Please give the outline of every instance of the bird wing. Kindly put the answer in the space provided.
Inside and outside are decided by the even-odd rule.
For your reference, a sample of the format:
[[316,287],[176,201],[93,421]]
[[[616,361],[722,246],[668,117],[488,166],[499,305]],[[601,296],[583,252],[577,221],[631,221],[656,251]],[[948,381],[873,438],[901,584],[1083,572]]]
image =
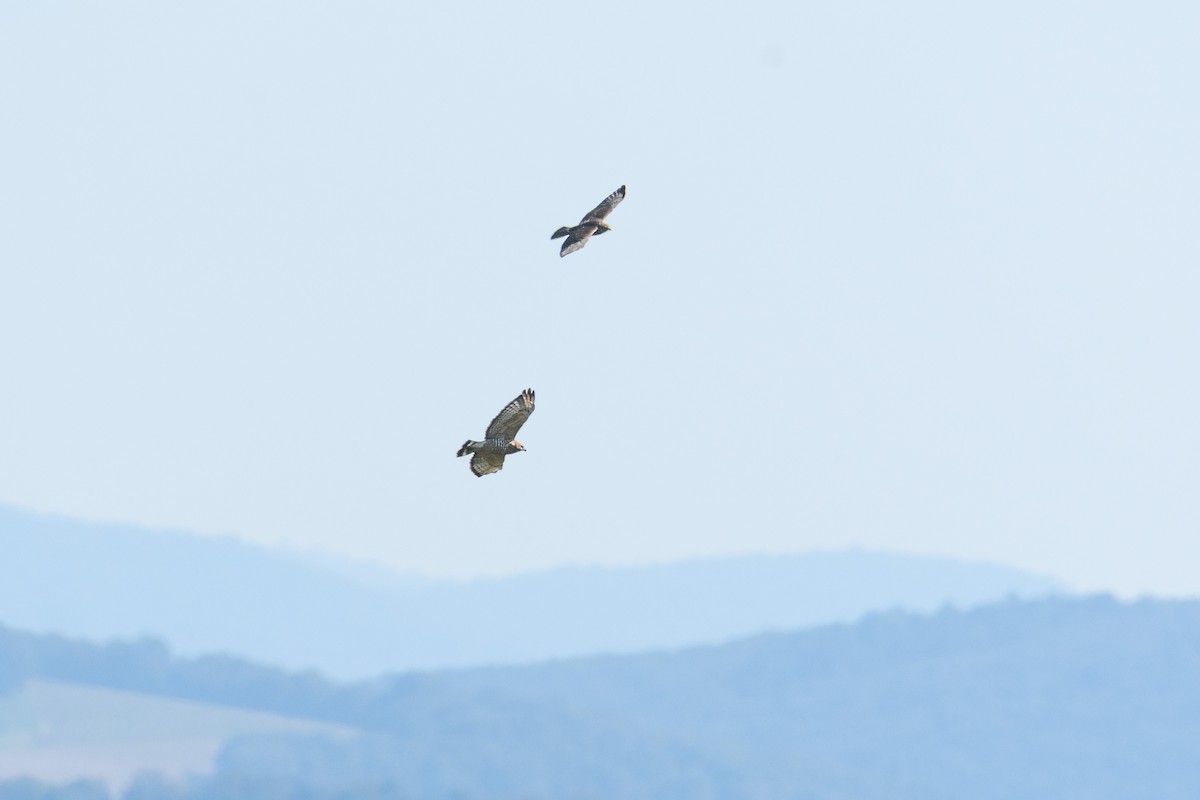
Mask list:
[[618,189],[611,194],[595,208],[582,218],[581,224],[592,222],[602,222],[625,197],[626,189],[624,184]]
[[[526,389],[522,394],[505,406],[489,425],[486,431],[486,438],[490,440],[498,440],[511,441],[528,418],[533,413],[535,404],[535,392],[531,389]],[[499,464],[504,460],[502,455]],[[474,470],[474,461],[471,466]]]
[[581,224],[570,230],[571,231],[564,241],[560,251],[560,258],[582,248],[595,232],[598,228],[593,224]]
[[473,454],[470,464],[470,468],[473,474],[479,477],[497,472],[502,469],[505,458],[505,454],[501,452],[491,451],[480,451]]

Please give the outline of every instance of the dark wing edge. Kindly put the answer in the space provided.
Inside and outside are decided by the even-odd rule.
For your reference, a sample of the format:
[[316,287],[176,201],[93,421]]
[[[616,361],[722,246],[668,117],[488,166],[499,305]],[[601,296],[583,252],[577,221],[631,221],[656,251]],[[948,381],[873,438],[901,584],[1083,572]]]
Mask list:
[[535,392],[531,389],[525,389],[522,394],[505,406],[489,425],[486,431],[486,439],[502,439],[506,441],[511,441],[534,410],[535,404]]
[[626,186],[622,185],[591,211],[581,219],[581,224],[590,221],[602,222],[624,198],[626,193]]

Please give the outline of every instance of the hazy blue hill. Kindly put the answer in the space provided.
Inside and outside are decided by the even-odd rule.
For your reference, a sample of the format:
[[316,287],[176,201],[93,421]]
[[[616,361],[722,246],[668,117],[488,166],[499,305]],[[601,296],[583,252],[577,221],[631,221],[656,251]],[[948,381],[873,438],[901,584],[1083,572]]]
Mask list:
[[393,781],[419,797],[532,798],[572,796],[618,798],[947,798],[1200,798],[1200,602],[1120,604],[1106,597],[1002,604],[965,613],[949,611],[925,618],[895,613],[872,616],[855,625],[756,637],[728,645],[649,655],[586,659],[522,668],[475,670],[396,678],[382,693],[372,724],[390,735],[336,743],[315,737],[255,737],[234,742],[220,758],[223,776],[275,775],[278,779]]
[[567,568],[507,578],[459,583],[421,580],[249,545],[236,539],[90,523],[32,514],[0,506],[0,619],[15,627],[97,639],[151,635],[166,638],[180,653],[232,653],[294,669],[316,668],[340,678],[363,677],[391,670],[530,662],[552,657],[627,652],[719,641],[764,631],[853,620],[870,611],[893,607],[925,612],[949,603],[965,607],[1011,595],[1036,596],[1063,589],[1056,581],[1004,567],[942,558],[860,552],[727,558],[636,568]]
[[1193,800],[1200,792],[1200,601],[1145,601],[1131,604],[1097,597],[1006,602],[968,611],[945,610],[927,617],[895,612],[872,614],[858,623],[752,637],[735,643],[648,654],[583,658],[527,666],[414,673],[343,685],[227,659],[179,659],[154,642],[90,644],[0,629],[0,663],[11,677],[112,685],[125,689],[339,723],[364,731],[351,738],[309,734],[261,734],[234,738],[220,751],[216,773],[183,791],[141,783],[139,800],[233,797],[391,797],[496,800],[574,797],[751,800],[785,797],[937,800],[955,798],[1141,798]]

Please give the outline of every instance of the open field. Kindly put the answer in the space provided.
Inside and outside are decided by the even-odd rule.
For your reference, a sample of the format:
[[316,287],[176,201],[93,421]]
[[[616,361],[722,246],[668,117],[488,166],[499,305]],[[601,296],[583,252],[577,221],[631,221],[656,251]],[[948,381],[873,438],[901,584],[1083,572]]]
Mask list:
[[25,776],[57,783],[96,777],[115,790],[121,790],[139,771],[158,771],[173,779],[210,772],[219,748],[228,737],[252,733],[323,732],[353,735],[353,729],[269,714],[101,688],[41,680],[29,680],[19,691],[0,697],[0,780]]

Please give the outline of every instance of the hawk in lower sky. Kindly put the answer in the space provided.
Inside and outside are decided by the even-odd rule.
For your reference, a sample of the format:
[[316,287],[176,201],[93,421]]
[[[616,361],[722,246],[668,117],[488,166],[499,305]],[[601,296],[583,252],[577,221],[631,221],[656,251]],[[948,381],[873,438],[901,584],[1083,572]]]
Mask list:
[[525,451],[525,447],[515,439],[516,434],[534,410],[535,392],[531,389],[526,389],[522,394],[506,405],[487,427],[484,441],[467,440],[457,452],[459,458],[471,452],[470,470],[478,477],[500,471],[503,467],[505,456],[514,453]]
[[561,227],[552,235],[552,239],[567,236],[560,251],[560,258],[582,248],[593,235],[599,235],[611,230],[611,226],[605,223],[605,219],[624,198],[626,193],[626,188],[623,184],[619,189],[611,194],[595,208],[582,218],[578,225]]

